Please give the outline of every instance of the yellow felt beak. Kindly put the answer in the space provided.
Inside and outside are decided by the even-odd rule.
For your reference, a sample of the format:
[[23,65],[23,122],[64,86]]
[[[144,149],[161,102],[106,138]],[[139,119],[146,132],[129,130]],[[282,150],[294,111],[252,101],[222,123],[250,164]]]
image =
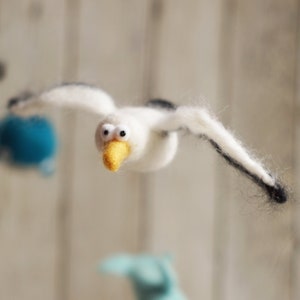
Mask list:
[[130,147],[128,143],[124,141],[121,141],[114,140],[107,142],[104,147],[103,156],[103,160],[104,164],[109,170],[114,172],[118,170],[125,159],[129,156],[130,152]]

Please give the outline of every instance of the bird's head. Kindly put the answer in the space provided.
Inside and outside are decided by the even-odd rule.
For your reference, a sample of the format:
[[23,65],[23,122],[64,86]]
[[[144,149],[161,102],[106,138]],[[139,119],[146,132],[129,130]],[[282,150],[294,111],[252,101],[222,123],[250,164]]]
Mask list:
[[95,136],[95,140],[97,148],[102,154],[103,162],[107,169],[114,172],[119,170],[122,165],[131,161],[135,161],[139,159],[144,151],[149,133],[149,129],[141,124],[138,120],[128,115],[116,114],[109,116],[97,126]]

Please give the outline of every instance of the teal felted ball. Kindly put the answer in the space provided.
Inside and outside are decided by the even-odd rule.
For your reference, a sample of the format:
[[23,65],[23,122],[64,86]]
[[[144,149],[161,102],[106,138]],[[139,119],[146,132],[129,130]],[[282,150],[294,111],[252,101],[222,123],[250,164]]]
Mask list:
[[5,159],[14,165],[25,166],[34,166],[40,168],[45,174],[53,172],[53,162],[57,149],[57,138],[55,130],[50,121],[43,117],[39,116],[33,116],[29,118],[24,118],[13,115],[9,115],[3,119],[0,124],[0,140],[2,159],[5,153]]

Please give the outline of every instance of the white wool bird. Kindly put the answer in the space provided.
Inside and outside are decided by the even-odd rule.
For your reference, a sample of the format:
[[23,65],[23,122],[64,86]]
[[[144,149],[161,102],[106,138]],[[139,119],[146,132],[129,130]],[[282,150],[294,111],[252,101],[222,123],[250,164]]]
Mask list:
[[100,122],[96,129],[95,138],[97,148],[102,154],[104,165],[111,171],[116,171],[120,168],[144,172],[153,171],[164,167],[172,161],[177,151],[178,145],[178,131],[183,130],[209,141],[219,154],[223,156],[228,163],[236,168],[265,190],[271,199],[278,203],[284,203],[287,199],[287,194],[284,188],[276,178],[266,170],[262,164],[255,160],[232,134],[204,108],[183,106],[177,107],[170,102],[158,99],[150,100],[146,106],[117,108],[112,98],[105,92],[95,87],[83,84],[63,84],[45,91],[37,95],[26,94],[10,99],[7,105],[12,112],[18,114],[35,114],[37,108],[49,105],[81,109],[96,114],[100,117]]

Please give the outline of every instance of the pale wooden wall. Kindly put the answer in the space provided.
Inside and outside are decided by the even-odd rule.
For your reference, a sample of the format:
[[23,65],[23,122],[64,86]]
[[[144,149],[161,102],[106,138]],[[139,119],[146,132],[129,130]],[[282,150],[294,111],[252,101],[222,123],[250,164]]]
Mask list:
[[93,137],[97,120],[87,115],[69,112],[51,112],[61,138],[61,147],[56,175],[50,179],[41,178],[36,171],[16,171],[0,165],[0,300],[32,300],[133,299],[127,283],[123,280],[104,277],[96,273],[96,263],[101,259],[120,251],[133,252],[174,252],[182,287],[190,299],[222,300],[249,299],[277,300],[288,299],[295,300],[300,298],[299,206],[296,200],[300,191],[296,184],[300,177],[299,164],[299,95],[298,90],[299,0],[164,0],[0,0],[0,63],[7,70],[0,80],[1,114],[5,114],[5,100],[21,90],[29,88],[38,89],[63,81],[76,80],[93,83],[109,91],[121,103],[144,103],[149,97],[160,96],[178,103],[205,104],[215,110],[220,119],[260,156],[265,158],[267,165],[277,170],[294,191],[294,202],[280,208],[269,206],[256,187],[227,166],[208,145],[189,137],[183,137],[177,158],[171,166],[154,174],[144,175],[122,173],[118,175],[108,173],[102,166],[94,146]]

